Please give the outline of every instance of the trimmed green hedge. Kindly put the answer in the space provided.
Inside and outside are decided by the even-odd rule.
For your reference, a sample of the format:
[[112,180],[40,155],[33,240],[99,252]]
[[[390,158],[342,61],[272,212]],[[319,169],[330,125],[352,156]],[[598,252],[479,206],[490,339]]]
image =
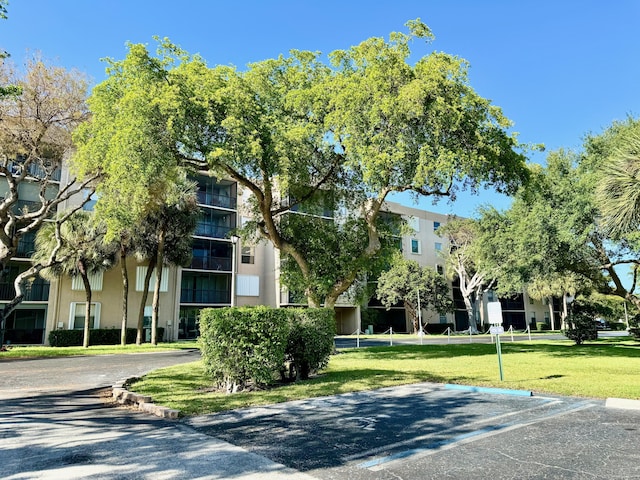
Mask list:
[[327,309],[285,309],[260,306],[256,307],[237,307],[213,309],[205,309],[200,312],[200,345],[205,369],[212,377],[216,385],[230,393],[249,388],[257,388],[273,383],[279,375],[283,379],[305,379],[312,372],[325,366],[333,349],[333,338],[335,334],[335,324],[334,311]]
[[427,323],[423,325],[423,329],[426,333],[431,334],[442,334],[447,331],[447,328],[451,328],[452,332],[454,329],[454,323]]
[[308,379],[311,373],[325,367],[334,348],[334,337],[336,333],[335,311],[328,309],[288,309],[289,317],[289,328],[285,360],[289,363],[289,380]]
[[[83,330],[55,330],[50,332],[48,337],[50,346],[55,347],[82,346],[83,342]],[[91,329],[89,335],[89,345],[118,345],[121,341],[120,337],[121,333],[120,329],[110,328],[112,329]],[[126,340],[127,344],[135,344],[137,331],[135,328],[127,328]],[[158,327],[157,331],[158,339],[164,338],[164,327]]]

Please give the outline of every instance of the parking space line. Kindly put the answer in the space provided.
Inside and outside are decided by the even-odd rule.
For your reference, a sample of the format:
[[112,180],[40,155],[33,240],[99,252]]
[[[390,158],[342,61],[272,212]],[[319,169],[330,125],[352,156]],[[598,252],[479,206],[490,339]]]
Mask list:
[[341,458],[345,461],[351,461],[366,457],[370,457],[379,453],[385,451],[421,441],[427,440],[435,435],[440,435],[461,429],[494,421],[537,410],[541,408],[563,403],[560,399],[545,398],[543,403],[534,406],[523,410],[518,410],[489,418],[484,418],[461,425],[448,428],[436,433],[432,433],[397,442],[347,456]]
[[[564,408],[535,418],[524,422],[510,422],[486,427],[476,430],[457,435],[448,439],[439,440],[422,447],[407,450],[383,457],[377,458],[358,464],[358,468],[376,470],[380,469],[383,465],[418,455],[428,455],[463,444],[512,430],[518,429],[524,427],[559,416],[594,407],[596,405],[590,401],[584,401],[576,404],[572,404],[569,408]],[[524,411],[518,411],[498,417],[492,417],[493,420],[514,414],[521,413]],[[454,429],[449,429],[429,436],[441,435]],[[409,441],[398,443],[413,443],[420,438],[416,438]],[[383,449],[393,448],[390,444]],[[538,406],[528,410],[534,410]]]

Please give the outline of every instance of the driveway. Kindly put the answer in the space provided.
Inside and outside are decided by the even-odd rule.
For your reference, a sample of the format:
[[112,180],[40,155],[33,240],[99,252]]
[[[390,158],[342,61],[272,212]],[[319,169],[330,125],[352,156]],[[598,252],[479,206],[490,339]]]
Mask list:
[[166,420],[106,404],[101,396],[104,388],[123,378],[140,375],[156,368],[198,360],[199,352],[172,352],[28,360],[0,361],[0,462],[3,479],[193,479],[297,479],[306,477],[268,459],[199,432],[179,422]]

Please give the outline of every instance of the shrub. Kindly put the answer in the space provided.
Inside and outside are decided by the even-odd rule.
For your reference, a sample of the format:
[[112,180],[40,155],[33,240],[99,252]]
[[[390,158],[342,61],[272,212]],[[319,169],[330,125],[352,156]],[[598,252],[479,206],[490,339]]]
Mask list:
[[536,322],[536,331],[542,331],[549,330],[550,327],[549,326],[546,322]]
[[423,329],[426,333],[431,334],[442,334],[447,331],[447,328],[451,328],[452,332],[454,329],[454,325],[451,323],[427,323],[423,325]]
[[265,307],[230,307],[232,308],[205,309],[200,312],[200,344],[205,371],[211,375],[216,385],[223,388],[229,393],[246,389],[248,385],[259,386],[271,383],[274,378],[274,373],[280,371],[284,363],[287,334],[289,329],[287,310]]
[[[335,323],[335,315],[333,310],[320,308],[314,309],[307,309],[297,308],[286,310],[289,314],[289,333],[288,333],[285,359],[288,364],[288,376],[290,380],[308,379],[310,374],[326,366],[330,356],[334,349]],[[287,369],[285,365],[281,372],[283,377]]]
[[600,312],[589,303],[584,301],[576,301],[571,305],[570,312],[567,318],[568,329],[564,331],[565,336],[575,342],[575,344],[579,345],[588,340],[594,340],[598,339],[595,319]]
[[632,317],[629,318],[629,332],[635,339],[640,340],[640,314],[637,314]]
[[[57,347],[82,346],[83,342],[83,330],[55,330],[50,332],[48,337],[50,346]],[[112,329],[91,329],[89,336],[90,345],[116,345],[120,344],[120,340],[121,329],[110,328]],[[137,330],[134,328],[127,328],[126,339],[127,344],[135,343]],[[164,335],[164,327],[158,327],[157,331],[158,339],[162,339]]]

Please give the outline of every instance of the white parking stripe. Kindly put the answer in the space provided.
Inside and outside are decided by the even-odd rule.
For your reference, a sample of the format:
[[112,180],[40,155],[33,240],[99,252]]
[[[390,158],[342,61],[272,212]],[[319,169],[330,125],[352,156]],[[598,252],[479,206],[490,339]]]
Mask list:
[[[540,416],[525,422],[512,422],[486,427],[452,437],[448,439],[435,441],[427,446],[407,450],[383,457],[370,460],[362,463],[357,466],[360,468],[374,470],[379,470],[386,464],[418,455],[424,456],[455,447],[455,446],[531,425],[557,416],[579,411],[593,407],[595,404],[587,401],[576,404],[572,404],[570,408],[561,409],[545,415]],[[426,438],[441,436],[442,434],[453,429],[447,430],[426,436]],[[492,420],[503,417],[524,412],[524,410],[504,415],[500,417],[492,417]],[[402,442],[398,444],[411,443],[420,438],[416,438],[411,441]],[[382,448],[385,449],[394,448],[390,445]],[[479,422],[474,422],[467,425],[472,425]],[[528,410],[530,410],[541,407],[538,406]],[[559,401],[556,403],[563,403]]]

